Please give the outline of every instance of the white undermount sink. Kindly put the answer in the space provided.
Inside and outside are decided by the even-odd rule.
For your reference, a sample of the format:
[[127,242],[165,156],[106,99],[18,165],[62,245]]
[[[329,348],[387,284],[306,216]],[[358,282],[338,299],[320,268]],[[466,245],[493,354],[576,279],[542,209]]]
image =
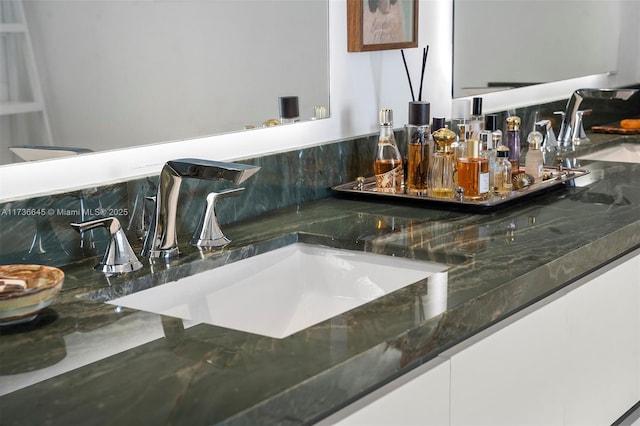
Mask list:
[[395,257],[296,243],[194,275],[110,301],[111,304],[272,337],[282,338],[379,298],[394,291],[446,270],[446,265]]
[[640,163],[640,144],[628,143],[624,143],[585,155],[579,155],[578,158],[582,160],[607,161],[614,162]]

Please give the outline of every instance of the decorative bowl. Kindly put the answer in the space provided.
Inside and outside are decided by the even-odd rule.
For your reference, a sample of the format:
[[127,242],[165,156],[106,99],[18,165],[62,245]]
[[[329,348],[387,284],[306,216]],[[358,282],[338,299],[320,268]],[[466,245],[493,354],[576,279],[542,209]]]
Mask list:
[[58,268],[40,265],[0,265],[0,325],[7,325],[16,324],[33,320],[39,312],[51,304],[59,292],[64,282],[64,272]]

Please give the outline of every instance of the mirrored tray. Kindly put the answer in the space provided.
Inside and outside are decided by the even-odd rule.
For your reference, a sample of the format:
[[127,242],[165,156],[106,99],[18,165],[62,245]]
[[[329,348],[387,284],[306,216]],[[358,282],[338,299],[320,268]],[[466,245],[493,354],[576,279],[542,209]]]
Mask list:
[[583,169],[568,169],[559,170],[556,168],[544,168],[544,174],[547,179],[535,181],[530,185],[520,189],[514,190],[509,194],[503,195],[491,195],[487,198],[482,200],[477,200],[454,198],[449,199],[432,197],[427,195],[413,195],[404,193],[398,194],[378,192],[375,183],[375,177],[370,177],[334,186],[330,189],[341,193],[354,194],[360,196],[377,196],[392,199],[400,199],[413,200],[435,204],[457,206],[461,207],[465,206],[479,208],[493,207],[513,202],[537,194],[541,193],[561,185],[578,177],[588,174],[590,171]]

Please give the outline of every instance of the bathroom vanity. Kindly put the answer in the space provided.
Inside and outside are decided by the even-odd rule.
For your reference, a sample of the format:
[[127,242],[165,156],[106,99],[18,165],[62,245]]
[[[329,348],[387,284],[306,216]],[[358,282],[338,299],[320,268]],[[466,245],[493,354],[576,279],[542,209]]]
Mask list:
[[[67,275],[62,292],[53,304],[31,323],[1,328],[0,414],[3,424],[310,424],[314,423],[379,424],[418,422],[425,424],[468,424],[472,420],[506,425],[525,417],[541,424],[583,424],[587,420],[611,424],[640,399],[640,164],[582,160],[580,166],[590,173],[540,195],[483,212],[403,201],[358,199],[329,191],[326,197],[222,225],[232,242],[222,250],[202,251],[188,245],[188,235],[180,235],[180,256],[167,262],[143,260],[143,269],[111,278],[93,270],[97,257],[78,260],[61,267]],[[284,337],[272,337],[189,319],[189,315],[177,311],[161,314],[119,306],[117,299],[180,282],[194,276],[296,243],[385,256],[389,259],[444,265],[443,270]],[[639,143],[637,138],[606,135],[597,140],[608,147]],[[307,177],[323,165],[301,154]],[[254,177],[256,184],[276,186],[271,177],[259,180],[267,167],[261,163],[262,171]],[[263,202],[248,184],[245,203]],[[310,191],[308,182],[298,181],[304,192]],[[138,253],[141,241],[131,241]],[[246,304],[254,290],[246,289]]]

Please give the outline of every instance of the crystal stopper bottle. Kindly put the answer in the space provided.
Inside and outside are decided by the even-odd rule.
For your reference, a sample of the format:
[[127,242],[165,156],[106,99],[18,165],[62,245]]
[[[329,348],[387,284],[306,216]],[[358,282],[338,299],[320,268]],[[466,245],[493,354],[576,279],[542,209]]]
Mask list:
[[528,136],[527,141],[528,139],[529,148],[525,157],[525,173],[533,176],[535,181],[541,181],[543,173],[543,154],[540,148],[544,136],[539,131],[532,131]]
[[377,190],[381,192],[392,193],[402,193],[404,189],[404,177],[402,157],[396,143],[393,128],[393,111],[390,109],[380,109],[379,116],[380,131],[374,165],[374,170]]

